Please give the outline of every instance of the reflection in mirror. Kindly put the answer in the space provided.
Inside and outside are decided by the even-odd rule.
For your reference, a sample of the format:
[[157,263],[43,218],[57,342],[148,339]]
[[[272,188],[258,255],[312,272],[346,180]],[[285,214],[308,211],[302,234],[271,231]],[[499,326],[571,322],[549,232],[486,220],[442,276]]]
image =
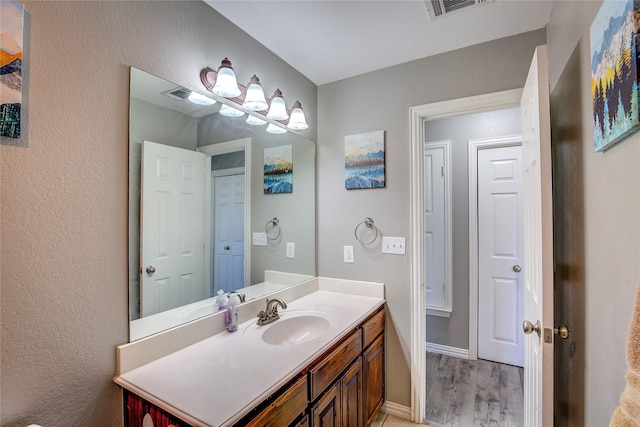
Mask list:
[[[219,114],[221,102],[210,105],[189,101],[196,95],[191,90],[131,67],[130,106],[129,196],[129,264],[130,340],[135,340],[217,311],[215,296],[220,291],[226,293],[236,290],[246,295],[248,301],[315,276],[315,143],[294,133],[274,134],[266,132],[266,124],[253,126],[246,123],[247,116],[229,117]],[[264,174],[272,160],[268,154],[287,146],[292,170],[286,170],[291,183],[286,192],[273,194],[265,190]],[[274,217],[278,219],[279,232],[276,236],[271,229]]]

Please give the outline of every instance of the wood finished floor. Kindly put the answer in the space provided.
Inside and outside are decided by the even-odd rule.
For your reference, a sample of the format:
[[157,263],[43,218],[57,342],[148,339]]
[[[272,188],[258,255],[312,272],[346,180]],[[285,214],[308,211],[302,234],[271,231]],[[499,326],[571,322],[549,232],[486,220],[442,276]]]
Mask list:
[[514,427],[522,427],[524,418],[523,411],[523,368],[482,360],[467,360],[444,355],[427,353],[427,377],[426,424],[433,427],[483,427],[487,426]]

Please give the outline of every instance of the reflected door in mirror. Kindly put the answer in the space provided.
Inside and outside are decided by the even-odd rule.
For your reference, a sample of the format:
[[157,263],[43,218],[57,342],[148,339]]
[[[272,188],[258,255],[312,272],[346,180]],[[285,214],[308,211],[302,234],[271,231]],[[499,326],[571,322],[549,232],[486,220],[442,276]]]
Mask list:
[[141,313],[143,317],[203,299],[206,293],[204,276],[205,240],[204,208],[205,204],[205,183],[204,178],[209,157],[201,153],[146,141],[144,141],[142,155],[141,234]]
[[[221,289],[227,292],[245,287],[244,266],[244,248],[245,232],[244,227],[245,217],[245,177],[244,173],[219,176],[213,177],[214,199],[214,261],[213,265],[214,287],[213,296]],[[221,169],[220,174],[225,172]]]

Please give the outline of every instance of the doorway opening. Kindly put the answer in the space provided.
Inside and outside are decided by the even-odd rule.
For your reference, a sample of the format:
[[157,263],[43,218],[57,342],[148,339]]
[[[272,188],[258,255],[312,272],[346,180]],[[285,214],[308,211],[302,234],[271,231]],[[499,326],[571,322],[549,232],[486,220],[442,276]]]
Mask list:
[[[476,113],[515,108],[519,106],[522,90],[519,89],[419,106],[411,108],[412,141],[411,164],[411,220],[412,238],[415,243],[411,255],[412,308],[411,349],[412,358],[411,369],[412,394],[411,398],[412,418],[413,422],[424,422],[426,413],[426,395],[427,359],[426,355],[427,329],[424,277],[424,185],[424,141],[429,140],[443,140],[449,137],[431,134],[427,139],[425,133],[425,124],[437,120]],[[466,318],[462,342],[447,346],[451,348],[468,349],[469,341],[468,336],[469,322]],[[432,322],[442,322],[445,318],[436,318]],[[466,154],[463,154],[465,168],[467,167]],[[456,311],[454,298],[452,316]],[[468,317],[468,311],[463,313],[461,317]],[[456,238],[454,229],[453,243]],[[465,143],[463,151],[468,149]],[[452,280],[456,280],[455,271]],[[511,132],[503,134],[512,134],[518,132]],[[457,168],[454,162],[452,168]],[[452,152],[456,149],[452,146]]]

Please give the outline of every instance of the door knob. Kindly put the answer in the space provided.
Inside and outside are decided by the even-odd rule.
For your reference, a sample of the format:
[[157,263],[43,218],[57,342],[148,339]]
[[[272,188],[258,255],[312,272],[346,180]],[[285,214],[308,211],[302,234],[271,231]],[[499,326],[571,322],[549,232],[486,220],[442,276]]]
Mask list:
[[525,320],[523,323],[523,327],[524,333],[528,335],[535,331],[538,335],[539,337],[541,333],[541,326],[539,320],[534,324],[532,324],[529,320]]
[[518,265],[514,265],[512,268],[514,272],[519,272],[521,271],[521,267]]
[[224,250],[230,250],[230,246],[224,246]]
[[567,339],[571,333],[566,325],[560,325],[556,328],[554,328],[554,334],[558,335],[559,337],[563,339]]
[[147,274],[151,274],[155,273],[156,270],[154,266],[148,266],[145,271],[146,271]]

